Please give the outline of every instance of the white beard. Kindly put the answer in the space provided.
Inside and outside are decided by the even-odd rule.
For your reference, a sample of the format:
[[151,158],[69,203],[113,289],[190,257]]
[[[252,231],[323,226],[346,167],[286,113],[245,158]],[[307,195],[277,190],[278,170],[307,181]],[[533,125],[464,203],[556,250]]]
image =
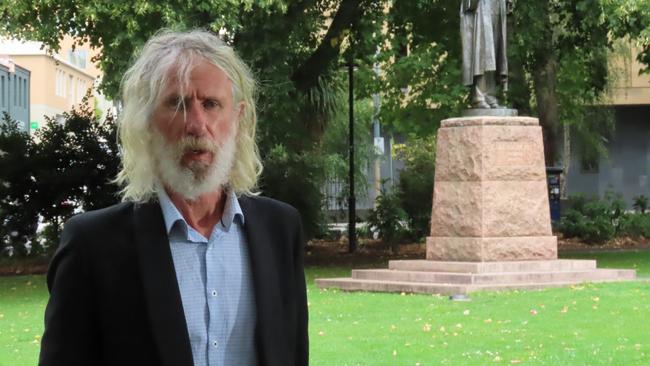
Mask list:
[[[153,153],[156,171],[159,180],[162,185],[188,200],[194,200],[204,194],[225,188],[229,181],[236,151],[235,132],[220,145],[203,138],[185,138],[173,145],[167,143],[161,133],[154,128],[152,132],[151,148]],[[198,143],[202,149],[212,151],[213,158],[210,164],[195,162],[183,165],[182,160],[183,156],[194,143]]]

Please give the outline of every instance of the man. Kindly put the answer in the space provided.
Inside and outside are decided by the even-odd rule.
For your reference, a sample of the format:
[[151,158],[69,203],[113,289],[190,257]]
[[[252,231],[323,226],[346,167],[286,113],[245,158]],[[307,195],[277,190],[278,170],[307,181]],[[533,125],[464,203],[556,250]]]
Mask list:
[[461,35],[463,55],[463,84],[471,87],[471,100],[473,108],[503,108],[498,104],[497,93],[497,83],[506,89],[508,68],[506,49],[506,13],[510,11],[512,0],[461,0],[460,16],[461,20]]
[[303,242],[298,211],[280,202],[256,196],[252,191],[262,169],[255,141],[254,81],[248,69],[232,50],[212,34],[204,31],[176,32],[164,31],[151,38],[123,79],[122,92],[124,108],[120,118],[119,133],[122,150],[122,169],[116,181],[123,185],[123,203],[73,217],[64,228],[60,246],[51,263],[47,278],[50,296],[46,311],[40,358],[40,365],[239,365],[304,365],[308,364],[307,305],[302,259]]

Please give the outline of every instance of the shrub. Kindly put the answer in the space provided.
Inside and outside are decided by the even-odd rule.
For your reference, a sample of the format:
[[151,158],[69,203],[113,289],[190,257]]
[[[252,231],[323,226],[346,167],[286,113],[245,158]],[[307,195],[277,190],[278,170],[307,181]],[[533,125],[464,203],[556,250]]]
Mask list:
[[611,192],[606,192],[604,200],[596,199],[587,199],[583,196],[575,196],[570,198],[569,203],[571,207],[562,218],[560,224],[560,230],[566,238],[576,237],[581,239],[590,244],[601,244],[621,234],[626,218],[624,211],[625,205],[620,195],[616,195]]
[[[87,107],[64,114],[64,124],[51,120],[36,133],[36,138],[17,130],[14,123],[7,116],[0,129],[0,168],[3,173],[0,189],[0,244],[5,252],[22,257],[30,255],[48,255],[56,249],[63,223],[76,212],[105,207],[118,201],[117,191],[118,187],[110,182],[115,177],[119,164],[118,149],[116,145],[116,126],[111,116],[104,121],[99,121]],[[40,218],[45,227],[37,239],[36,232]]]
[[397,157],[405,163],[404,169],[400,171],[399,190],[399,198],[400,204],[407,216],[410,238],[415,241],[420,241],[429,234],[432,209],[433,189],[435,165],[435,137],[430,137],[410,140],[407,144],[398,146],[396,150]]
[[625,215],[621,221],[621,234],[636,238],[644,237],[646,238],[650,238],[650,213],[634,213]]
[[390,245],[392,253],[397,253],[399,249],[399,242],[404,236],[404,230],[400,221],[406,220],[406,213],[401,209],[399,196],[396,192],[387,190],[384,184],[382,186],[381,193],[376,199],[376,207],[370,211],[368,218],[368,225],[371,230],[377,232],[380,239],[386,244]]
[[638,196],[634,198],[633,208],[638,212],[642,214],[649,210],[649,206],[650,206],[648,197],[647,197],[643,195]]
[[308,239],[318,236],[323,236],[327,231],[322,207],[324,198],[321,188],[324,181],[324,157],[316,152],[290,153],[284,145],[275,145],[264,158],[264,170],[260,185],[264,195],[283,201],[292,205],[301,213],[305,233]]
[[12,120],[6,112],[0,124],[0,170],[1,174],[0,183],[0,255],[16,255],[22,257],[29,255],[31,244],[35,240],[38,221],[39,204],[34,201],[33,193],[36,187],[33,177],[33,167],[30,162],[33,154],[34,145],[28,134],[18,129],[16,121]]

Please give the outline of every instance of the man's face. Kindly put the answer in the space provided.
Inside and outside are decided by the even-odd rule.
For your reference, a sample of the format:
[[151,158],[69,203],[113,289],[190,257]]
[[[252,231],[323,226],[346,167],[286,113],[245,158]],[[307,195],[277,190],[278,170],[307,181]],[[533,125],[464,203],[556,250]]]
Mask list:
[[158,101],[152,116],[153,133],[152,147],[159,177],[165,186],[189,199],[193,199],[202,194],[221,188],[227,183],[234,158],[238,116],[243,107],[241,103],[236,106],[233,100],[231,82],[223,71],[206,60],[199,62],[191,72],[190,79],[181,95],[180,85],[176,77],[175,70],[171,70],[170,80]]

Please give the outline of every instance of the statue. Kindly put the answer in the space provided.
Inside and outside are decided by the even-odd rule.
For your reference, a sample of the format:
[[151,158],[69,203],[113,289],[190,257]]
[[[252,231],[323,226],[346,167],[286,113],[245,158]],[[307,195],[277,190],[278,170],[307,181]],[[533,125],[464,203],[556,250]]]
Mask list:
[[504,92],[507,88],[507,75],[508,69],[506,49],[506,14],[512,11],[512,0],[461,0],[460,14],[461,18],[461,31],[463,62],[463,84],[471,87],[471,100],[473,108],[505,108],[499,105],[497,97],[497,86],[501,86]]

